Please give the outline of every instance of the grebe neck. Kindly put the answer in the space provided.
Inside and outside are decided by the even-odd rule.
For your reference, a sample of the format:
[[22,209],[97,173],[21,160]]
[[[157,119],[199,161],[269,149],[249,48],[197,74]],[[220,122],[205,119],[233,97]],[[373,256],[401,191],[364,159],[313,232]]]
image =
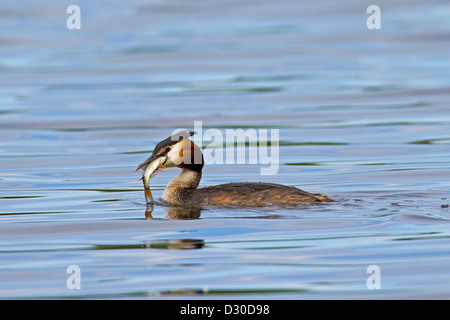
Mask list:
[[165,189],[163,193],[162,199],[167,202],[173,204],[182,204],[186,198],[190,196],[193,191],[197,188],[199,184],[201,179],[202,173],[201,171],[195,171],[188,168],[183,168],[180,174],[169,183]]

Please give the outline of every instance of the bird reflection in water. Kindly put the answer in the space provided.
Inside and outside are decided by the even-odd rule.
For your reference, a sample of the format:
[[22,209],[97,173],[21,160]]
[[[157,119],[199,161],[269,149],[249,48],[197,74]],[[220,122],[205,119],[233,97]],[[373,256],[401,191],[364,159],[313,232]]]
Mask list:
[[145,244],[145,248],[150,249],[199,249],[204,248],[205,244],[204,240],[200,239],[188,239],[184,238],[186,239],[164,239],[152,241],[151,243],[147,243]]
[[[163,209],[168,213],[165,217],[165,219],[176,219],[180,220],[187,219],[197,219],[200,217],[201,209],[200,207],[177,206],[176,206],[164,206]],[[154,219],[152,215],[154,208],[154,204],[147,204],[145,212],[145,219]]]

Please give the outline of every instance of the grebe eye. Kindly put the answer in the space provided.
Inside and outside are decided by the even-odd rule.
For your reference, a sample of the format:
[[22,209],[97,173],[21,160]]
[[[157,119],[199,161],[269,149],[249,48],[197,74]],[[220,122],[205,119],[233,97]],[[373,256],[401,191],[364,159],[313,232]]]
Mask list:
[[165,152],[169,152],[171,150],[170,147],[166,147]]

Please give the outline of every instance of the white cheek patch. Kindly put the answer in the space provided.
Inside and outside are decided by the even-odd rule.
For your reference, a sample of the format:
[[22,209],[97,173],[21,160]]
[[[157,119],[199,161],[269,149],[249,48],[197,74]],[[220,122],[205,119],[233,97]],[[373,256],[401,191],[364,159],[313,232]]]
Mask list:
[[[168,153],[168,157],[174,165],[178,166],[179,165],[183,163],[189,163],[187,157],[190,154],[190,140],[182,140],[184,141],[178,143],[172,147],[171,151]],[[185,141],[188,141],[189,143],[185,143]]]

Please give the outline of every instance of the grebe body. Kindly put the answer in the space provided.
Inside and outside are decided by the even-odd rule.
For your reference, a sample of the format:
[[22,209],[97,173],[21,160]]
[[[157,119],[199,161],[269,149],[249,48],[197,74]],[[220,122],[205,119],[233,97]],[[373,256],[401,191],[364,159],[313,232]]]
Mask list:
[[318,203],[332,201],[328,196],[321,194],[312,194],[294,187],[271,183],[258,182],[254,183],[247,182],[241,183],[228,183],[198,189],[202,174],[204,163],[201,149],[189,139],[195,132],[182,131],[158,143],[150,157],[135,170],[143,169],[143,179],[147,204],[153,201],[150,190],[149,179],[161,169],[176,167],[182,168],[181,173],[168,184],[163,193],[162,197],[163,201],[170,205],[183,206],[245,206],[250,207],[310,205]]

